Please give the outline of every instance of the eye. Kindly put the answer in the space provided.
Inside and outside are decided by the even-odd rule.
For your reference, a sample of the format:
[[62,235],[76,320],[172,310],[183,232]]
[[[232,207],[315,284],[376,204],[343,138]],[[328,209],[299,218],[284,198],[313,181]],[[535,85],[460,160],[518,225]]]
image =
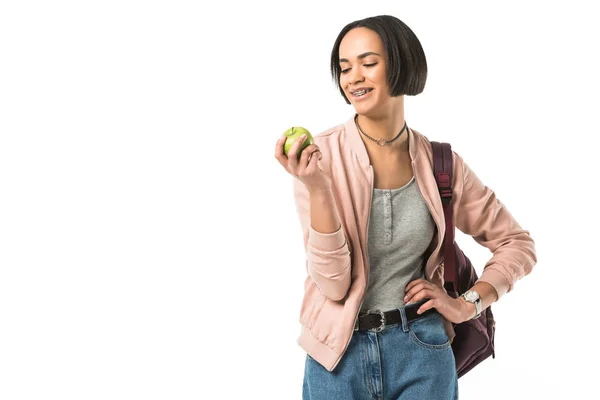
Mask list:
[[[377,65],[377,63],[374,63],[370,64],[366,64],[363,66],[369,67]],[[342,70],[341,73],[343,74],[350,70],[351,69],[345,69],[347,70]]]

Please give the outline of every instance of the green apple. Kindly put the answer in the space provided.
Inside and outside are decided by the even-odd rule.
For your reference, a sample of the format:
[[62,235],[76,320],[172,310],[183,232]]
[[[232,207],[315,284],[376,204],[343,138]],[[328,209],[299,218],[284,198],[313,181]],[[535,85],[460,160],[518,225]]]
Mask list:
[[306,137],[301,147],[297,153],[298,160],[299,160],[302,152],[309,145],[314,143],[314,139],[310,133],[306,128],[300,127],[293,127],[285,131],[286,140],[284,144],[284,152],[287,158],[290,149],[293,144],[301,135],[306,134]]

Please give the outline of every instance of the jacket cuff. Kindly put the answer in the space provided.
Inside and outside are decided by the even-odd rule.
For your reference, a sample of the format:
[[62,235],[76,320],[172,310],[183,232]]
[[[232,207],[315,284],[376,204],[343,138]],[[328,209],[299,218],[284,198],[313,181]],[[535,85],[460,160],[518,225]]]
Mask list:
[[494,269],[491,265],[490,267],[485,268],[481,276],[475,283],[480,281],[485,282],[493,286],[496,291],[498,296],[498,300],[508,292],[511,290],[511,283],[505,276],[502,272],[497,269]]
[[332,251],[340,249],[345,244],[346,240],[344,233],[341,226],[336,232],[330,233],[322,233],[318,232],[312,228],[309,223],[309,228],[308,243],[314,248],[318,250],[327,251]]

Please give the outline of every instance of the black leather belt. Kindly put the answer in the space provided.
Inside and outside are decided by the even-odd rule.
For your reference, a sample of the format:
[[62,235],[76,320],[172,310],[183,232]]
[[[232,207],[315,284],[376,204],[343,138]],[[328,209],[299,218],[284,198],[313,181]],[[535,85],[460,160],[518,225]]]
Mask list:
[[[401,314],[399,308],[385,312],[378,310],[374,310],[367,313],[360,313],[355,324],[354,330],[363,331],[372,330],[376,332],[379,332],[389,325],[401,323]],[[416,303],[412,303],[404,308],[407,320],[407,323],[423,317],[432,313],[437,313],[438,311],[434,307],[421,314],[417,314],[417,311],[422,304],[426,303],[430,299],[425,299]]]

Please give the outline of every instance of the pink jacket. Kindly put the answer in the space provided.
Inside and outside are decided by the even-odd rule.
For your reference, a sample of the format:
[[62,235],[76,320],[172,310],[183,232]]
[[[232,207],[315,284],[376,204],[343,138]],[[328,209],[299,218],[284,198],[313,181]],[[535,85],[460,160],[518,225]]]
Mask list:
[[[296,206],[304,236],[307,275],[304,285],[305,292],[300,311],[301,334],[296,341],[308,354],[330,371],[336,367],[343,355],[352,336],[354,325],[364,297],[369,269],[367,246],[367,235],[373,188],[374,174],[365,146],[354,123],[354,115],[345,122],[314,136],[315,143],[320,147],[323,156],[320,165],[332,178],[334,195],[342,228],[331,234],[319,233],[310,227],[309,195],[303,183],[295,178],[293,184]],[[537,260],[533,241],[528,232],[521,227],[491,189],[483,184],[457,153],[453,152],[454,177],[452,202],[456,228],[464,233],[472,236],[477,243],[490,249],[493,255],[485,265],[479,280],[487,282],[495,288],[500,298],[513,289],[515,282],[530,273]],[[429,208],[438,230],[426,253],[425,278],[442,288],[444,283],[444,266],[441,248],[445,231],[442,204],[433,173],[430,141],[416,130],[408,128],[409,151],[416,182]],[[446,330],[452,341],[455,335],[451,322],[444,319]]]

